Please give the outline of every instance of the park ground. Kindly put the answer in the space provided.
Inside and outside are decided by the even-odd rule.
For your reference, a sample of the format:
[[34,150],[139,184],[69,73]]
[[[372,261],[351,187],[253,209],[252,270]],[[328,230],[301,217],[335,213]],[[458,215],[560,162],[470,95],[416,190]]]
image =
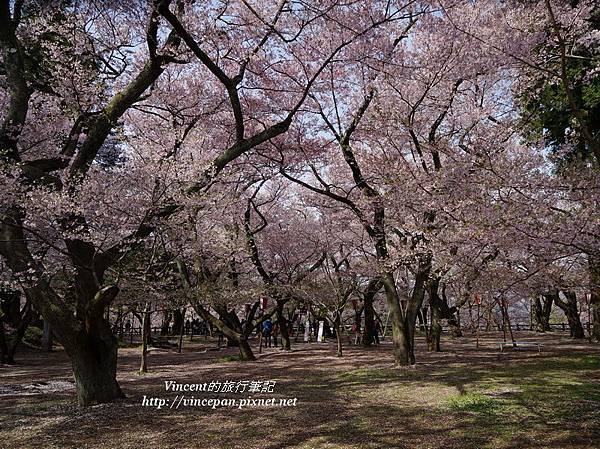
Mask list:
[[[82,409],[77,406],[67,357],[60,351],[44,355],[31,350],[20,352],[18,366],[0,366],[0,448],[149,448],[174,449],[190,448],[333,449],[414,448],[554,448],[600,448],[600,350],[587,342],[576,342],[559,332],[541,336],[523,331],[517,339],[542,342],[542,352],[528,348],[500,352],[495,344],[500,336],[487,333],[476,350],[474,338],[443,339],[443,353],[427,353],[421,338],[418,343],[418,365],[410,369],[393,367],[389,341],[371,350],[347,346],[343,358],[335,358],[334,343],[296,344],[292,352],[266,348],[256,362],[237,362],[235,348],[214,351],[212,342],[201,340],[187,346],[183,354],[159,349],[149,355],[150,373],[138,375],[139,348],[121,348],[119,359],[119,380],[127,398],[122,401]],[[213,381],[275,380],[274,393],[257,394],[253,397],[297,398],[296,407],[228,408],[182,407],[178,409],[142,407],[143,396],[172,399],[177,393],[165,393],[165,379],[186,383],[201,383]],[[187,393],[196,397],[246,397],[242,394]]]

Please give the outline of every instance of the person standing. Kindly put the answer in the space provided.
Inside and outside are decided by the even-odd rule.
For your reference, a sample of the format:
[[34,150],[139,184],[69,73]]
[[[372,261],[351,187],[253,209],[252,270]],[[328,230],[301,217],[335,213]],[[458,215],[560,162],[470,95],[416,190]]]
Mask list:
[[360,324],[355,322],[352,327],[352,330],[355,335],[354,346],[361,344],[362,337],[361,334],[361,329]]
[[218,342],[218,349],[222,349],[221,348],[224,342],[224,333],[219,329],[217,329],[216,334],[217,332]]
[[263,334],[265,338],[265,346],[267,347],[271,347],[271,339],[273,326],[272,322],[270,318],[267,318],[267,319],[263,321],[262,328],[263,330]]
[[373,340],[376,345],[379,345],[380,343],[379,337],[380,329],[380,324],[379,320],[375,319],[373,323],[372,330],[373,328]]

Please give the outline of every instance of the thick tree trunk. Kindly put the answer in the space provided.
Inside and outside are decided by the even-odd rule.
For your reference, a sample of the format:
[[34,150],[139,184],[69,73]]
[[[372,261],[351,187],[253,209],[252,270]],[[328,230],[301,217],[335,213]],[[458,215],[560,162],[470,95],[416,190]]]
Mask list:
[[102,287],[105,266],[97,265],[96,248],[88,242],[77,240],[66,240],[66,245],[70,256],[76,268],[75,285],[76,322],[67,327],[64,322],[51,319],[55,313],[42,310],[44,318],[48,318],[54,330],[55,334],[70,356],[76,382],[79,403],[84,406],[109,402],[124,397],[116,378],[118,342],[106,317],[106,312],[120,290],[116,285]]
[[172,334],[177,336],[182,332],[184,325],[184,319],[185,309],[181,310],[178,308],[173,311],[173,317]]
[[[235,314],[226,313],[223,309],[216,310],[220,317],[220,319],[211,314],[201,303],[194,303],[193,306],[195,311],[206,321],[214,326],[227,337],[228,341],[232,341],[239,348],[240,358],[243,361],[251,361],[256,360],[251,348],[247,339],[247,335],[244,335],[241,325]],[[245,330],[249,333],[252,328],[248,323]],[[257,301],[254,310],[259,305]]]
[[238,341],[239,347],[240,356],[240,360],[245,361],[252,361],[256,360],[256,359],[249,344],[248,340],[244,338],[243,338]]
[[451,318],[448,318],[448,326],[450,327],[451,331],[451,335],[456,338],[459,338],[463,336],[463,335],[460,322],[460,314],[458,308],[454,314],[453,313]]
[[564,291],[563,293],[567,301],[563,301],[560,297],[560,294],[557,290],[554,299],[555,303],[563,312],[567,318],[570,330],[570,335],[572,338],[581,339],[585,338],[585,333],[580,319],[577,301],[576,293],[572,291]]
[[439,352],[441,351],[441,339],[442,327],[440,323],[439,311],[432,308],[431,312],[432,312],[431,322],[429,331],[427,335],[427,347],[428,351]]
[[[77,390],[78,404],[86,406],[114,401],[113,400],[124,397],[116,378],[118,340],[111,335],[104,333],[104,335],[90,335],[78,344],[76,348],[71,348],[67,350],[71,359]],[[107,328],[110,333],[110,328],[107,324]]]
[[109,402],[124,397],[116,378],[117,370],[117,361],[118,341],[112,332],[110,324],[105,318],[100,304],[111,302],[119,291],[115,286],[99,290],[82,319],[82,328],[67,328],[63,322],[50,320],[56,336],[63,346],[71,359],[76,385],[78,401],[80,405],[86,406]]
[[429,276],[431,268],[431,257],[427,257],[419,262],[418,269],[415,278],[415,282],[412,294],[409,301],[405,315],[405,327],[407,331],[409,342],[409,358],[410,364],[415,364],[416,360],[415,355],[415,336],[416,324],[418,312],[422,307],[425,296],[426,286]]
[[108,402],[124,397],[116,379],[118,343],[112,332],[109,322],[104,319],[103,305],[111,302],[119,291],[115,286],[99,290],[91,299],[77,299],[77,304],[87,303],[87,308],[79,310],[77,318],[69,310],[59,307],[64,303],[48,283],[41,277],[34,286],[25,287],[25,295],[49,322],[57,339],[65,349],[71,360],[75,379],[79,404],[84,406]]
[[[212,322],[223,334],[227,338],[226,347],[239,347],[239,342],[240,338],[239,335],[242,331],[241,323],[237,315],[234,310],[228,310],[226,306],[218,305],[213,306],[219,317],[220,326],[218,322]],[[224,332],[223,325],[232,330],[232,333]]]
[[375,296],[381,288],[381,283],[380,279],[372,279],[368,284],[363,295],[363,307],[365,319],[365,325],[363,330],[362,345],[368,347],[372,345],[374,341],[375,329],[375,316],[373,304]]
[[533,311],[532,309],[534,327],[536,332],[542,332],[551,331],[550,327],[549,322],[552,306],[553,299],[553,295],[549,294],[543,294],[537,296],[532,304]]
[[411,364],[409,333],[406,327],[406,324],[393,277],[391,273],[383,273],[382,280],[384,286],[392,330],[393,352],[395,364],[402,366],[410,366]]

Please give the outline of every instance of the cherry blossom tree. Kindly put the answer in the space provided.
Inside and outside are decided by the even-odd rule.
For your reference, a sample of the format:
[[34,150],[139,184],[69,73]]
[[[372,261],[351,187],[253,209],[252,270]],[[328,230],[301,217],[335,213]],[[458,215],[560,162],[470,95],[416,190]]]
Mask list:
[[[103,313],[120,291],[113,273],[122,256],[155,231],[161,221],[198,202],[197,196],[212,184],[226,166],[254,148],[287,131],[321,73],[343,49],[369,37],[370,32],[389,19],[389,12],[379,4],[365,5],[379,12],[356,22],[357,6],[335,2],[288,6],[287,1],[261,8],[248,2],[214,2],[203,6],[165,1],[124,3],[88,1],[70,5],[6,1],[2,2],[0,12],[2,52],[6,86],[2,93],[5,107],[0,139],[3,164],[1,254],[27,297],[50,324],[72,361],[81,405],[109,401],[122,395],[116,379],[117,344]],[[52,276],[59,266],[64,268],[65,289],[53,285]]]
[[[123,396],[116,379],[117,342],[105,312],[117,301],[151,311],[136,299],[147,281],[159,302],[165,287],[182,295],[181,307],[191,306],[239,346],[241,359],[255,359],[248,339],[263,319],[274,314],[281,326],[285,349],[290,347],[286,308],[310,289],[313,302],[328,309],[338,335],[346,306],[354,294],[363,299],[366,337],[372,335],[374,297],[383,289],[392,329],[394,361],[399,365],[415,364],[415,327],[428,299],[431,318],[427,331],[430,349],[440,350],[441,323],[445,320],[460,334],[459,311],[480,293],[488,310],[514,311],[524,300],[544,298],[564,310],[574,337],[582,337],[579,300],[590,290],[596,338],[600,329],[600,271],[596,124],[594,120],[596,9],[593,3],[464,1],[279,1],[221,0],[207,3],[161,0],[126,2],[90,0],[75,2],[0,1],[1,98],[0,153],[0,254],[4,268],[1,281],[22,294],[31,308],[42,314],[71,358],[81,405],[106,402]],[[526,101],[541,92],[559,95],[563,128],[553,136],[533,119],[544,112]],[[572,165],[560,162],[575,153],[588,155]],[[259,314],[262,298],[272,299],[273,307]],[[585,74],[576,70],[581,59]]]

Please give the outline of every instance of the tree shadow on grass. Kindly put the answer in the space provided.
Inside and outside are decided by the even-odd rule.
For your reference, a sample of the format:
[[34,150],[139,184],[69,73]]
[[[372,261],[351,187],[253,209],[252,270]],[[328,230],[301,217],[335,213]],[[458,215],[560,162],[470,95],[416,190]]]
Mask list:
[[[350,349],[345,360],[333,357],[328,346],[305,346],[293,352],[272,352],[255,363],[214,361],[225,352],[206,357],[202,354],[156,354],[154,372],[145,377],[123,372],[137,367],[137,354],[130,351],[122,356],[120,371],[123,387],[130,396],[126,401],[85,409],[76,408],[73,400],[60,395],[43,397],[39,408],[21,398],[13,399],[9,409],[26,409],[24,413],[9,416],[12,426],[0,428],[0,436],[11,448],[50,447],[81,447],[244,448],[421,448],[592,448],[599,429],[597,381],[600,376],[600,362],[597,356],[582,355],[585,351],[570,353],[568,345],[542,355],[521,353],[499,354],[492,350],[473,351],[468,345],[457,342],[455,350],[437,354],[422,354],[422,362],[414,369],[392,369],[388,345],[368,351]],[[187,382],[207,382],[211,380],[276,379],[275,397],[298,397],[297,407],[279,408],[155,410],[140,406],[142,395],[165,396],[164,382],[167,378]]]

